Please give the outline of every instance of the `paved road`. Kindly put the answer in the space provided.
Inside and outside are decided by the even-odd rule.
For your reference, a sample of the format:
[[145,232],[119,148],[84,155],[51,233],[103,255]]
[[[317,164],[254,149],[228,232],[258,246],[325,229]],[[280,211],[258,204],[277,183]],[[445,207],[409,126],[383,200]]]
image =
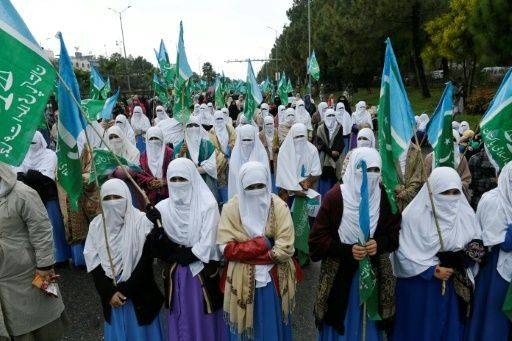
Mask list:
[[[82,340],[89,341],[102,340],[103,318],[101,308],[100,301],[91,278],[84,270],[70,269],[58,269],[58,273],[62,276],[61,283],[61,290],[66,307],[66,310],[71,323],[71,327],[63,340],[77,341]],[[313,263],[304,269],[304,281],[300,283],[297,290],[296,305],[295,313],[292,320],[294,336],[294,340],[303,341],[308,341],[315,340],[315,333],[314,322],[312,312],[317,280],[320,268],[319,263]],[[161,280],[157,279],[157,283],[161,284]],[[155,275],[161,272],[155,271]]]

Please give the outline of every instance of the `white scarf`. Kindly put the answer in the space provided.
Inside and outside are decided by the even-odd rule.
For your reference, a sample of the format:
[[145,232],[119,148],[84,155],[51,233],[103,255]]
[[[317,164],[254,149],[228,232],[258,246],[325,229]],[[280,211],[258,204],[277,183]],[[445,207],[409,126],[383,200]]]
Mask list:
[[[141,258],[146,237],[154,226],[146,217],[144,213],[135,208],[132,204],[131,196],[128,187],[121,179],[111,179],[103,184],[100,192],[101,198],[111,195],[120,195],[123,199],[102,201],[102,205],[105,216],[105,222],[110,250],[116,276],[120,276],[118,281],[123,282],[128,280]],[[106,248],[103,226],[103,220],[101,214],[94,218],[90,225],[84,249],[84,256],[88,272],[94,270],[97,266],[101,265],[107,277],[113,278],[113,273]]]
[[36,131],[32,140],[32,143],[21,165],[16,168],[16,172],[21,172],[26,173],[30,170],[35,170],[48,177],[53,180],[55,180],[55,175],[57,164],[57,157],[54,151],[47,149],[47,144],[44,138],[40,132]]
[[216,111],[214,114],[214,130],[215,134],[217,137],[223,153],[226,153],[229,140],[229,134],[227,130],[224,115],[221,111]]
[[425,132],[426,130],[427,125],[429,121],[430,120],[428,115],[425,113],[424,113],[420,115],[418,119],[418,126],[417,130],[420,131]]
[[159,105],[160,106],[157,106],[155,110],[156,114],[156,116],[154,120],[156,125],[161,122],[165,120],[169,119],[169,117],[165,111],[165,109],[163,106]]
[[318,105],[317,110],[320,116],[322,122],[323,121],[325,120],[326,111],[328,108],[328,104],[325,102],[320,102]]
[[[249,161],[257,161],[269,168],[269,162],[267,153],[259,138],[257,129],[251,125],[244,125],[239,128],[235,143],[229,162],[228,194],[228,197],[231,198],[238,193],[238,189],[237,178],[238,180],[240,170],[243,164]],[[243,139],[252,140],[251,142],[247,141],[242,141]],[[270,181],[268,186],[271,187]]]
[[[364,147],[375,148],[375,136],[372,130],[368,128],[363,128],[358,132],[357,137],[358,138],[357,145],[359,147]],[[359,142],[359,137],[365,137],[368,141],[368,142],[364,140],[360,141]]]
[[199,156],[199,150],[201,142],[201,138],[202,132],[199,118],[195,116],[190,116],[188,124],[194,123],[199,125],[199,127],[187,127],[185,133],[185,141],[187,146],[188,152],[193,162],[197,165],[200,165],[198,160]]
[[[113,152],[118,156],[122,157],[131,162],[138,165],[141,163],[139,159],[140,153],[136,147],[126,138],[123,132],[119,126],[115,125],[107,130],[108,145]],[[113,134],[119,136],[119,139],[112,140],[108,137]]]
[[[418,194],[403,211],[399,241],[399,248],[390,256],[395,276],[402,278],[408,278],[421,274],[429,268],[438,264],[439,260],[436,254],[441,251],[439,239],[426,183],[425,183]],[[439,167],[434,169],[428,179],[431,189],[436,212],[444,244],[444,251],[461,251],[471,240],[481,238],[474,212],[470,206],[462,191],[461,179],[455,170],[449,167]],[[456,195],[444,195],[440,193],[451,189],[457,189],[461,192]]]
[[[361,165],[361,161],[366,161],[367,168],[376,167],[381,168],[381,159],[379,153],[373,148],[361,147],[353,150],[345,173],[343,176],[343,182],[341,189],[343,200],[343,213],[338,232],[341,242],[347,244],[354,244],[360,241],[364,241],[359,223],[359,209],[361,197],[362,172]],[[369,201],[370,221],[370,238],[372,238],[377,227],[379,217],[380,209],[381,191],[379,186],[380,178],[380,173],[367,172]]]
[[164,141],[166,144],[170,143],[175,146],[184,139],[184,131],[182,123],[178,122],[175,118],[169,118],[158,122],[156,126],[162,130],[164,137]]
[[[482,231],[482,239],[485,246],[493,246],[501,244],[505,239],[508,224],[512,223],[512,162],[508,162],[501,171],[498,181],[498,187],[484,194],[479,203],[476,214],[478,222]],[[506,281],[510,282],[512,278],[512,252],[505,252],[500,249],[497,266],[497,271]]]
[[207,105],[203,104],[202,104],[199,109],[199,114],[200,124],[203,125],[209,125],[209,126],[213,125],[213,117],[211,112]]
[[281,124],[285,122],[285,117],[286,107],[283,105],[279,105],[278,108],[278,118],[279,124]]
[[[159,202],[156,206],[162,216],[162,225],[169,238],[174,242],[187,247],[192,247],[192,252],[199,260],[189,266],[194,277],[204,268],[203,263],[207,263],[211,260],[220,260],[220,254],[216,244],[216,237],[218,222],[220,217],[216,200],[208,187],[198,172],[193,162],[186,158],[178,158],[171,161],[167,169],[167,176],[169,192],[169,198]],[[189,181],[182,183],[169,181],[173,177],[183,177]]]
[[[276,177],[276,186],[288,190],[303,191],[299,183],[311,175],[314,176],[320,176],[322,171],[318,151],[316,147],[307,141],[307,129],[305,125],[301,123],[296,123],[291,128],[282,144],[278,155]],[[304,135],[306,140],[298,142],[293,138]]]
[[150,122],[148,118],[143,112],[142,108],[139,106],[135,106],[133,110],[133,113],[130,121],[132,128],[136,131],[141,131],[141,133],[143,133],[147,131],[151,126]]
[[336,117],[337,121],[343,128],[343,136],[350,135],[353,123],[352,122],[352,118],[348,112],[345,109],[344,103],[340,102],[336,105]]
[[312,130],[311,116],[305,107],[304,101],[300,100],[298,100],[296,106],[296,122],[304,124],[308,130]]
[[336,130],[337,124],[337,119],[336,121],[335,113],[333,109],[327,109],[324,114],[324,119],[323,117],[324,124],[328,131],[328,135],[329,141],[331,141],[333,136],[334,131]]
[[[249,237],[253,238],[264,235],[267,224],[271,201],[271,187],[269,187],[270,179],[269,169],[261,162],[251,161],[246,163],[241,167],[237,183],[239,200],[239,211],[243,227]],[[266,265],[255,265],[255,279],[258,287],[264,286],[271,281],[269,270],[274,266],[270,264]],[[244,189],[253,184],[266,184],[266,187],[262,189],[246,190]]]
[[352,114],[352,118],[353,124],[357,124],[355,125],[360,126],[363,124],[368,124],[372,129],[373,127],[372,121],[370,113],[366,110],[366,103],[363,101],[361,101],[356,104],[356,111]]
[[[159,179],[163,178],[163,164],[165,153],[165,145],[163,139],[163,133],[160,128],[156,127],[151,127],[147,130],[146,139],[146,150],[148,166],[151,172],[154,177]],[[151,140],[152,136],[158,138],[158,140]]]
[[264,118],[264,125],[263,129],[269,156],[270,156],[271,161],[273,158],[273,150],[272,150],[275,132],[274,119],[271,115],[269,115]]
[[124,136],[134,145],[136,144],[135,135],[132,127],[128,121],[125,115],[121,114],[116,116],[115,122],[115,126],[118,126],[121,130],[122,131]]

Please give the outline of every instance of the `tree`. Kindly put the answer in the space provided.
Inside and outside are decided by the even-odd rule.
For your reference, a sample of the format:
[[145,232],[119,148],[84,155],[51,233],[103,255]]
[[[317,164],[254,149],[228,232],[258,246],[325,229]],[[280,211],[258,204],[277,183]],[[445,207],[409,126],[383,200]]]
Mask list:
[[208,85],[211,85],[212,84],[214,79],[215,79],[216,74],[211,63],[209,62],[205,62],[202,67],[203,76],[202,76],[205,81],[206,81]]
[[478,0],[476,4],[469,22],[469,31],[473,34],[476,52],[482,63],[489,65],[510,65],[512,61],[512,2],[509,0]]
[[424,57],[432,62],[443,57],[450,61],[455,63],[462,68],[464,88],[470,92],[477,61],[477,54],[475,53],[473,36],[469,29],[469,21],[475,8],[477,0],[450,0],[449,7],[449,11],[428,22],[425,27],[430,36],[430,40],[423,53]]
[[111,88],[114,90],[120,87],[122,92],[127,93],[128,91],[128,87],[126,73],[126,67],[130,76],[130,81],[133,93],[142,92],[150,92],[152,77],[156,70],[153,65],[142,57],[138,57],[134,58],[131,56],[126,59],[118,53],[114,53],[108,58],[100,57],[98,61],[99,67],[99,72],[106,78],[110,78],[111,84]]

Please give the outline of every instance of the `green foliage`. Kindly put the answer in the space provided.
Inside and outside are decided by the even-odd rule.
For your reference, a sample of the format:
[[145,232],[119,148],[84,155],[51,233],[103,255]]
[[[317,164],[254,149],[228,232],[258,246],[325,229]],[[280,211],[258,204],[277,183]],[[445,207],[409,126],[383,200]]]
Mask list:
[[99,67],[99,71],[105,79],[109,76],[111,83],[111,89],[121,88],[121,92],[128,93],[127,69],[130,76],[130,83],[133,94],[134,93],[151,89],[152,77],[156,70],[152,64],[140,56],[134,58],[130,56],[130,57],[126,59],[116,52],[108,58],[100,57],[98,61]]

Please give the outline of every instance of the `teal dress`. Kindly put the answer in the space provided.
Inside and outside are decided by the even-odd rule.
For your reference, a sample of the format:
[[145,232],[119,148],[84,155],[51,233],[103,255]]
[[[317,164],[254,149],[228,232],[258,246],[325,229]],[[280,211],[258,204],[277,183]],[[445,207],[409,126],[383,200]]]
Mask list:
[[[204,161],[210,158],[215,151],[215,147],[211,141],[205,139],[201,139],[200,148],[199,146],[198,163],[200,164]],[[217,180],[206,173],[200,174],[214,196],[217,202],[220,202],[218,191],[218,185]],[[174,152],[173,159],[178,158],[183,142],[183,140],[177,144],[174,148]],[[189,152],[187,150],[186,157],[189,159],[191,159]]]

